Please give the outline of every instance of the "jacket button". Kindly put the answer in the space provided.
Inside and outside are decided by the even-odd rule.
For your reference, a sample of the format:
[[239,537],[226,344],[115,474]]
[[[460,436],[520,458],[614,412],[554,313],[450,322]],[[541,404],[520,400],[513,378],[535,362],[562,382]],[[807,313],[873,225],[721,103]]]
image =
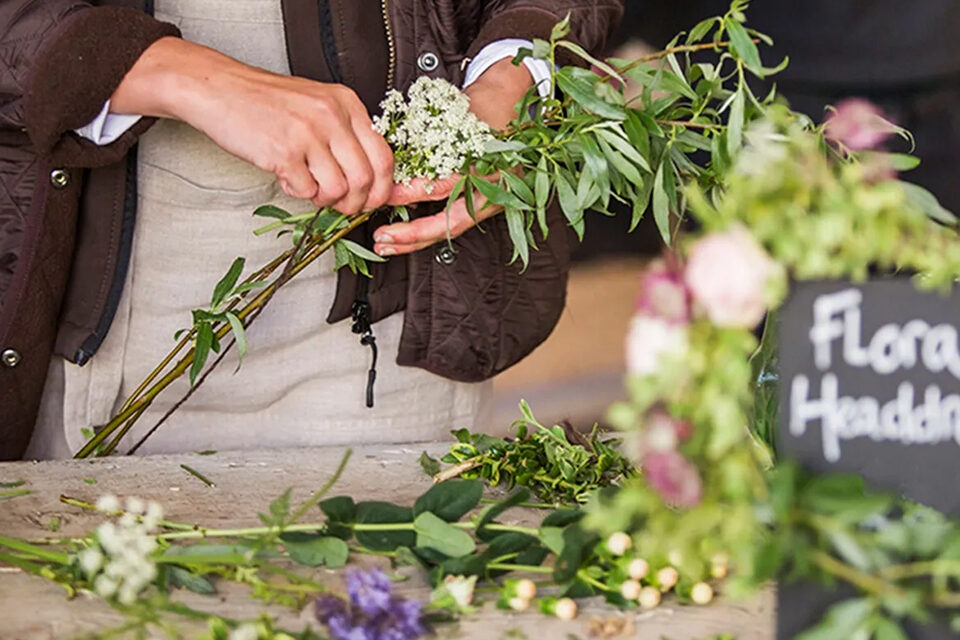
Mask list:
[[448,244],[444,243],[435,251],[435,260],[440,264],[447,266],[452,265],[456,260],[456,254],[452,248]]
[[431,52],[425,52],[420,55],[417,60],[417,65],[419,69],[425,72],[431,72],[436,70],[439,66],[439,59],[437,55]]
[[69,174],[66,170],[60,169],[54,169],[50,175],[50,179],[53,186],[59,189],[65,188],[69,183],[70,179]]
[[21,356],[19,352],[13,349],[5,349],[0,355],[0,362],[2,362],[4,366],[11,368],[15,367],[21,362]]

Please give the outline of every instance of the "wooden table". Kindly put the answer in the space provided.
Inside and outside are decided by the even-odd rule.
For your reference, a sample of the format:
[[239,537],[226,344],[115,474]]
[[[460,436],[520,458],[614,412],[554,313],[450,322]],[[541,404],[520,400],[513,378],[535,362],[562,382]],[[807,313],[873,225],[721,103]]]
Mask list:
[[[105,492],[159,501],[170,520],[194,522],[215,528],[257,526],[256,513],[264,511],[271,500],[290,487],[296,504],[327,481],[343,454],[342,448],[291,449],[105,459],[86,461],[0,463],[0,482],[23,481],[32,494],[0,501],[0,534],[27,539],[51,536],[51,523],[60,522],[56,535],[81,536],[94,529],[101,519],[97,514],[64,505],[58,500],[61,494],[92,501]],[[634,632],[626,637],[641,639],[700,640],[728,631],[741,640],[766,640],[774,637],[774,600],[772,588],[745,602],[720,602],[708,607],[681,606],[669,601],[648,613],[619,612],[596,599],[581,603],[581,615],[574,621],[564,622],[532,612],[520,614],[500,611],[490,605],[456,625],[439,629],[439,637],[492,640],[503,638],[558,639],[588,636],[588,621],[596,617],[632,617]],[[5,568],[0,569],[0,639],[13,640],[67,638],[120,623],[122,617],[95,597],[82,594],[69,601],[60,586]],[[411,504],[430,484],[416,460],[423,449],[436,455],[446,450],[447,444],[359,447],[353,457],[332,495],[347,494],[357,498]],[[244,586],[221,582],[217,597],[178,592],[178,598],[191,606],[235,618],[254,618],[265,608],[262,602],[248,598]],[[280,607],[268,609],[285,628],[300,628],[311,619],[309,610],[298,613]],[[423,576],[414,574],[397,588],[404,595],[425,599],[429,589]],[[503,522],[533,524],[540,514],[507,512]],[[339,574],[319,568],[316,580],[339,586]],[[179,465],[188,464],[216,484],[211,488],[183,470]]]

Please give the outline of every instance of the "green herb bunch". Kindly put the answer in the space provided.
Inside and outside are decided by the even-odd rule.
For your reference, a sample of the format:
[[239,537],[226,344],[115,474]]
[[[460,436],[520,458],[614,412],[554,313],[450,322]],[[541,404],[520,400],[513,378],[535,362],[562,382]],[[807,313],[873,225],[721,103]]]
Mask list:
[[424,470],[439,480],[459,475],[465,478],[480,478],[492,487],[503,486],[511,489],[517,486],[527,487],[540,501],[557,506],[583,504],[592,492],[604,487],[615,486],[636,473],[635,467],[619,452],[620,439],[603,437],[597,425],[586,437],[571,428],[558,425],[547,427],[537,422],[527,402],[522,401],[520,407],[523,417],[513,422],[514,438],[503,439],[462,429],[452,432],[458,441],[441,460],[454,466],[442,471],[439,463],[424,453],[420,460]]

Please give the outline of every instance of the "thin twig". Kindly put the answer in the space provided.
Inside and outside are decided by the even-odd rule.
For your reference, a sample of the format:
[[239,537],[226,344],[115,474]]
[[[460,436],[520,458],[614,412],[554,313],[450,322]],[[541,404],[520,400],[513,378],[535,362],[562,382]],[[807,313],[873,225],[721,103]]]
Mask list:
[[201,481],[209,487],[214,488],[216,487],[215,483],[214,483],[201,473],[185,464],[180,464],[181,468]]
[[479,466],[483,463],[482,456],[478,456],[464,461],[446,469],[438,473],[433,476],[433,483],[439,483],[460,476],[461,474]]

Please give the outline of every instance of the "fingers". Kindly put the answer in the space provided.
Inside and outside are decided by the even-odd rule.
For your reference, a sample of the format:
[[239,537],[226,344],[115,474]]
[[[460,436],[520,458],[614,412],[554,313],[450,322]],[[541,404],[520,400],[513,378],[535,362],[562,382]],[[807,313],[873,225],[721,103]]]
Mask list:
[[348,191],[343,197],[332,205],[337,210],[344,214],[351,215],[360,212],[367,200],[369,192],[373,184],[374,175],[372,167],[363,149],[351,130],[347,130],[331,140],[330,149],[348,183]]
[[307,200],[314,200],[318,193],[319,176],[310,169],[308,161],[303,157],[295,161],[288,163],[277,171],[277,178],[282,190],[290,197]]
[[428,201],[436,201],[446,199],[462,176],[456,175],[451,176],[433,181],[422,178],[415,178],[407,184],[394,184],[387,203],[394,206],[411,204]]
[[353,130],[359,143],[367,157],[373,172],[373,181],[368,193],[367,199],[363,206],[363,210],[370,210],[378,208],[384,205],[390,196],[394,184],[393,180],[394,160],[392,151],[382,136],[373,129],[369,118],[364,111],[351,119]]
[[332,206],[347,195],[349,188],[348,182],[340,167],[333,157],[329,148],[324,146],[317,146],[310,151],[310,155],[307,162],[314,185],[314,195],[309,197],[317,208]]
[[[448,235],[452,238],[458,237],[476,224],[467,210],[465,201],[461,198],[452,205],[448,213],[444,211],[434,215],[416,219],[411,221],[385,225],[374,232],[374,251],[382,256],[402,255],[417,251],[447,239]],[[477,219],[481,221],[499,213],[502,209],[496,206],[485,206],[485,200],[477,193],[475,199]]]

